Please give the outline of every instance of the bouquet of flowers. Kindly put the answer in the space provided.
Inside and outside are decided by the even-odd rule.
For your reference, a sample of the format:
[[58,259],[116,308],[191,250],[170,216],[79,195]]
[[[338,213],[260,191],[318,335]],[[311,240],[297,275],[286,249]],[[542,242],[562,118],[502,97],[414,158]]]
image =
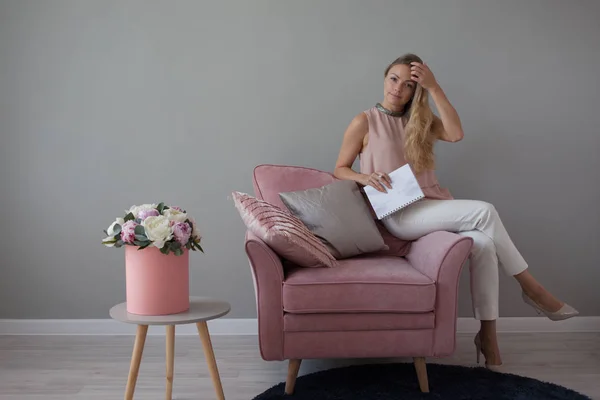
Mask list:
[[171,207],[162,203],[156,204],[150,204],[134,205],[128,210],[123,218],[117,218],[104,232],[107,237],[101,241],[105,246],[119,248],[125,245],[138,246],[140,251],[150,246],[158,248],[162,253],[166,255],[172,252],[177,256],[184,254],[184,249],[204,252],[200,244],[201,237],[194,219],[189,217],[187,213],[179,207]]

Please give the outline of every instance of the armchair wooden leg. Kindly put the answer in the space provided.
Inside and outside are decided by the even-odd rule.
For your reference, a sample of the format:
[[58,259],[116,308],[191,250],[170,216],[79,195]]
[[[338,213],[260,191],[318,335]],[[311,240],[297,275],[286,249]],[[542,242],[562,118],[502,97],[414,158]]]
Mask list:
[[421,391],[428,394],[429,390],[428,379],[426,365],[426,361],[425,357],[414,357],[414,363],[415,367],[420,388]]
[[302,359],[290,359],[288,367],[288,373],[285,388],[285,394],[289,395],[293,394],[295,385],[296,379],[298,375]]

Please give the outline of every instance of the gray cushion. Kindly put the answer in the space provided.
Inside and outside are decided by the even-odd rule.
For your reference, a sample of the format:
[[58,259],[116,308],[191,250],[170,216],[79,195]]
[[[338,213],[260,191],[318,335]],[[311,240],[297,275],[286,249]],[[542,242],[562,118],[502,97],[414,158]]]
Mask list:
[[293,215],[299,218],[327,247],[333,256],[338,259],[348,258],[356,255],[388,249],[377,227],[370,210],[357,184],[349,180],[339,180],[321,187],[298,191],[279,193],[279,197]]

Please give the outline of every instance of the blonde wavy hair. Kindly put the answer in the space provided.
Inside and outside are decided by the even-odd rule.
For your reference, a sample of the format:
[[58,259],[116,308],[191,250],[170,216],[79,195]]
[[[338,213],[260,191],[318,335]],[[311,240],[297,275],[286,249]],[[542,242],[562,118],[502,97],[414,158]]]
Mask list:
[[[434,119],[434,115],[430,107],[428,93],[421,85],[417,84],[414,95],[405,106],[404,111],[408,118],[405,130],[406,133],[404,146],[405,158],[411,165],[416,173],[429,169],[435,169],[434,150],[435,137],[432,133],[432,127]],[[410,53],[401,56],[392,62],[386,69],[383,77],[386,78],[391,68],[396,65],[409,65],[413,62],[424,63],[419,56]]]

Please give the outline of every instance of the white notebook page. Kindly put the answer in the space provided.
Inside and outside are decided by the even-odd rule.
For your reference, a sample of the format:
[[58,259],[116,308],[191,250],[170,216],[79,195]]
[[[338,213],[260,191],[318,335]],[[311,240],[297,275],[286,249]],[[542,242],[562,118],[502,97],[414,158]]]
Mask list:
[[424,198],[424,194],[421,189],[416,178],[409,165],[405,165],[388,174],[390,176],[392,189],[386,187],[387,193],[381,192],[371,186],[365,186],[364,190],[379,220],[409,205],[418,200]]

